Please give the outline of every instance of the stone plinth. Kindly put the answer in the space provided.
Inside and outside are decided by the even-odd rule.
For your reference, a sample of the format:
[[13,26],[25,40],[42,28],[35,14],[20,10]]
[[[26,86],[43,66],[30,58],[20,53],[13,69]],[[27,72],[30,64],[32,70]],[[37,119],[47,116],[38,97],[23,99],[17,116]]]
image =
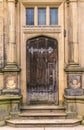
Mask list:
[[73,117],[77,117],[82,118],[84,111],[84,95],[80,96],[68,96],[64,95],[64,100],[67,111],[68,117],[75,118]]
[[[21,98],[21,96],[11,95],[12,96],[6,95],[2,95],[4,96],[0,96],[0,126],[5,124],[5,120],[8,119],[12,118],[11,117],[10,113],[11,115],[11,112],[15,114],[16,113],[17,115],[20,110]],[[13,114],[12,115],[13,117]]]

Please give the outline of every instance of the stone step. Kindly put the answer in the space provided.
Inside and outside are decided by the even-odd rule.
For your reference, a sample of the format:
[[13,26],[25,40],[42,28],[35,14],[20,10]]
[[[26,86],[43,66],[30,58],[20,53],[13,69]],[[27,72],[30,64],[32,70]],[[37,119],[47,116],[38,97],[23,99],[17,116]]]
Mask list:
[[24,112],[26,113],[20,113],[19,116],[22,117],[24,118],[22,119],[52,119],[50,118],[55,119],[57,118],[58,120],[58,118],[61,119],[59,118],[64,119],[68,116],[67,115],[66,113],[55,113],[51,112],[47,113],[32,113],[26,112],[28,113]]
[[9,126],[16,127],[50,127],[61,126],[59,127],[66,126],[75,126],[80,125],[81,121],[80,119],[53,119],[49,120],[51,119],[46,119],[40,120],[42,119],[38,120],[31,120],[27,119],[27,120],[16,119],[12,119],[10,120],[6,120],[6,124]]
[[43,113],[50,112],[65,112],[66,108],[62,106],[57,106],[53,105],[49,106],[51,105],[41,105],[43,106],[39,105],[41,106],[37,105],[38,106],[34,105],[36,106],[23,106],[20,108],[21,112],[30,112],[30,113],[34,112],[32,113],[39,112],[41,113],[42,111]]

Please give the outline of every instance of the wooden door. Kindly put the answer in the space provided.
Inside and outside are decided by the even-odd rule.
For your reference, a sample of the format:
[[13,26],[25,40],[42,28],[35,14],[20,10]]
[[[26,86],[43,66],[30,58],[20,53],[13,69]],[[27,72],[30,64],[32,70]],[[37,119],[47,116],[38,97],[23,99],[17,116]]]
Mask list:
[[39,37],[37,38],[36,38],[28,40],[27,45],[27,55],[26,53],[27,61],[27,87],[28,103],[53,103],[58,104],[58,52],[57,41],[50,38],[44,37]]

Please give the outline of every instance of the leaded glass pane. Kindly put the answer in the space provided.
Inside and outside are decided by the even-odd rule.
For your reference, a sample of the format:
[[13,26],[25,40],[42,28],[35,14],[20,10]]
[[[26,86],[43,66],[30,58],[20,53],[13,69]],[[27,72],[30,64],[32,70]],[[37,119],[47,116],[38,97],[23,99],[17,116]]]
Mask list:
[[50,25],[57,25],[58,23],[58,9],[56,8],[50,8]]
[[38,11],[38,25],[45,25],[46,23],[46,9],[42,8],[39,8]]
[[34,9],[32,8],[27,8],[26,11],[26,25],[34,25]]

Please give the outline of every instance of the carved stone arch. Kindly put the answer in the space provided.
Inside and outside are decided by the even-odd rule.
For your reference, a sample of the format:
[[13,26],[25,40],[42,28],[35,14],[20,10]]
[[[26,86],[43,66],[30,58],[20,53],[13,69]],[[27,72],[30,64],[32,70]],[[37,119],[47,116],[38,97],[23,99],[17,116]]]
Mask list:
[[27,41],[35,38],[42,37],[50,38],[54,40],[56,40],[57,44],[59,40],[59,38],[58,34],[54,36],[55,35],[44,34],[40,33],[42,34],[33,34],[35,35],[31,34],[33,35],[29,34],[31,35],[26,35],[26,43],[29,43]]

